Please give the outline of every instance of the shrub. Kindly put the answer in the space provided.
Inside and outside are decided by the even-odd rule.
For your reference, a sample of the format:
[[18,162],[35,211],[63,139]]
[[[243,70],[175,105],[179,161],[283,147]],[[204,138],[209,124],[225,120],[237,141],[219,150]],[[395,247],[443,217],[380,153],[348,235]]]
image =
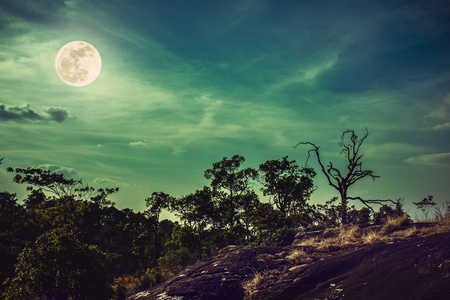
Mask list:
[[196,260],[192,253],[191,254],[187,248],[182,248],[175,250],[170,250],[162,257],[158,261],[159,269],[160,267],[161,276],[165,279],[169,278],[175,275],[182,270],[187,266],[195,262]]
[[58,228],[40,236],[32,246],[24,249],[19,255],[16,266],[16,275],[11,281],[5,295],[7,299],[53,299],[60,298],[65,299],[69,298],[80,299],[108,299],[113,295],[106,272],[102,264],[102,254],[94,247],[82,244],[72,232],[62,228]]
[[408,216],[405,212],[403,215],[397,217],[395,216],[389,216],[386,221],[383,225],[381,232],[383,234],[388,234],[400,229],[404,226],[408,225],[410,222],[409,214]]

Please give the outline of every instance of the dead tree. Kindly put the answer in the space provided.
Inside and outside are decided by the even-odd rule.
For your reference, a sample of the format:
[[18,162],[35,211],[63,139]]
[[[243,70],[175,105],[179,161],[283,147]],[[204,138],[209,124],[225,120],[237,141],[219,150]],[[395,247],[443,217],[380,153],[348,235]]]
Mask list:
[[322,162],[319,151],[319,147],[310,142],[301,142],[295,145],[294,148],[300,145],[311,145],[313,148],[309,150],[306,165],[307,165],[311,152],[315,153],[323,174],[324,174],[328,181],[329,185],[336,189],[340,193],[341,207],[341,220],[342,224],[347,224],[347,208],[349,200],[358,200],[373,211],[373,209],[369,204],[378,204],[382,205],[387,202],[396,203],[392,200],[366,200],[359,197],[348,197],[348,189],[358,181],[366,177],[370,177],[374,180],[379,177],[371,170],[363,170],[361,160],[363,156],[360,152],[361,146],[369,134],[367,127],[363,131],[365,135],[361,138],[358,137],[353,130],[347,130],[342,133],[340,145],[342,149],[340,153],[344,155],[347,160],[346,170],[342,172],[334,166],[332,162],[325,166]]

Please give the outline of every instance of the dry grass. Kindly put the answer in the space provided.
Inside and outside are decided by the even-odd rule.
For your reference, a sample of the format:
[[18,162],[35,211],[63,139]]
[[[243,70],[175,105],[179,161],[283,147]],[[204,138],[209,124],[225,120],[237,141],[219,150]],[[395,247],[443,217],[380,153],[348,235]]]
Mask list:
[[[338,228],[327,229],[317,236],[306,238],[300,241],[296,246],[312,247],[315,251],[322,252],[328,252],[348,247],[370,245],[379,243],[392,242],[417,236],[424,236],[446,232],[450,232],[450,217],[442,218],[436,221],[429,222],[412,225],[408,215],[404,215],[396,218],[390,218],[381,226],[376,226],[365,228],[361,228],[357,225],[349,225]],[[242,286],[245,291],[245,299],[250,299],[255,292],[264,289],[264,283],[271,277],[269,271],[263,272],[253,271],[253,278],[243,282]],[[315,260],[314,253],[312,257],[302,250],[297,248],[292,250],[285,258],[290,261],[292,261],[297,265],[310,263]]]
[[409,216],[406,214],[401,215],[403,216],[397,217],[389,217],[385,223],[384,223],[382,228],[381,231],[383,234],[388,234],[398,230],[405,226],[409,224],[410,222]]
[[357,225],[352,225],[349,227],[347,226],[342,228],[337,238],[338,240],[338,244],[342,245],[340,246],[347,245],[357,243],[360,236],[359,233],[359,226]]
[[327,229],[323,232],[323,236],[328,236],[330,237],[320,239],[319,237],[313,237],[306,239],[302,241],[297,245],[302,246],[315,246],[317,251],[329,251],[331,247],[340,248],[350,246],[359,243],[360,238],[359,227],[358,225],[351,225],[349,226],[342,226],[337,229]]
[[361,239],[362,244],[373,244],[381,242],[386,240],[385,239],[384,237],[379,231],[375,231],[371,230],[363,234]]
[[245,294],[245,298],[247,299],[251,297],[251,295],[258,291],[259,286],[264,282],[265,277],[265,273],[263,272],[253,271],[253,278],[242,283],[242,287],[243,287]]
[[296,264],[312,262],[312,258],[308,256],[308,254],[302,250],[300,249],[295,249],[291,251],[289,255],[286,256],[286,260],[287,259],[291,261],[295,261]]
[[446,232],[450,231],[450,215],[447,215],[446,217],[437,221],[436,221],[438,228],[439,226],[438,231],[441,232]]
[[375,226],[371,229],[362,229],[357,225],[352,225],[342,226],[339,228],[327,229],[319,236],[308,238],[299,242],[297,246],[307,246],[314,247],[316,251],[322,252],[326,252],[359,245],[367,245],[384,242],[391,242],[395,240],[399,240],[409,238],[415,236],[423,236],[450,231],[450,218],[444,218],[437,221],[429,222],[423,226],[411,226],[411,221],[406,213],[405,214],[396,218],[390,218],[380,227]]
[[417,229],[416,226],[415,226],[402,230],[398,230],[400,231],[393,232],[391,236],[397,239],[402,239],[409,238],[409,237],[417,235],[421,233],[421,230]]
[[311,237],[303,240],[298,244],[301,246],[313,246],[317,244],[320,240],[319,237],[315,236],[317,237]]

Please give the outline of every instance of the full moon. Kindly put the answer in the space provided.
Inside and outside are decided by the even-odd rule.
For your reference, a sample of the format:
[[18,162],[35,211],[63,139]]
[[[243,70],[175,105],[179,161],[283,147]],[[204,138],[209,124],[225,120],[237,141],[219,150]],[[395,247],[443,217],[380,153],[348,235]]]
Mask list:
[[58,53],[55,60],[55,65],[56,71],[60,78],[66,83],[70,85],[79,87],[88,85],[94,81],[98,76],[101,70],[101,58],[99,53],[95,47],[88,43],[83,41],[75,41],[68,43],[61,48]]

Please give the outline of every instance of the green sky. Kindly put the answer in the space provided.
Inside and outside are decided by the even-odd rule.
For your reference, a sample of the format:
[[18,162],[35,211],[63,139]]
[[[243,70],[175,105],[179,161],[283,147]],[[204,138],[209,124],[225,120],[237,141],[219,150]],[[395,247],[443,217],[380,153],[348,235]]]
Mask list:
[[[374,183],[368,179],[352,189],[352,195],[368,198],[404,198],[410,213],[417,213],[410,204],[432,194],[437,202],[449,201],[450,141],[450,7],[447,1],[194,1],[83,1],[13,1],[3,0],[0,9],[0,156],[4,158],[3,167],[45,166],[50,169],[62,171],[93,185],[105,187],[119,186],[121,190],[114,199],[118,206],[141,210],[145,208],[145,198],[155,191],[163,191],[174,196],[185,195],[208,184],[202,173],[225,156],[241,155],[246,158],[245,167],[256,167],[267,160],[278,159],[286,155],[303,165],[308,147],[293,149],[293,145],[301,141],[310,141],[320,145],[324,160],[339,161],[339,137],[345,129],[361,130],[366,125],[371,133],[363,148],[366,167],[382,177]],[[60,79],[55,70],[55,57],[61,47],[73,40],[83,40],[95,46],[102,56],[102,72],[92,84],[84,87],[69,86]],[[318,188],[311,201],[322,203],[336,195],[320,174],[315,181]],[[11,182],[13,177],[2,168],[0,174],[1,188],[23,195],[19,187]]]

